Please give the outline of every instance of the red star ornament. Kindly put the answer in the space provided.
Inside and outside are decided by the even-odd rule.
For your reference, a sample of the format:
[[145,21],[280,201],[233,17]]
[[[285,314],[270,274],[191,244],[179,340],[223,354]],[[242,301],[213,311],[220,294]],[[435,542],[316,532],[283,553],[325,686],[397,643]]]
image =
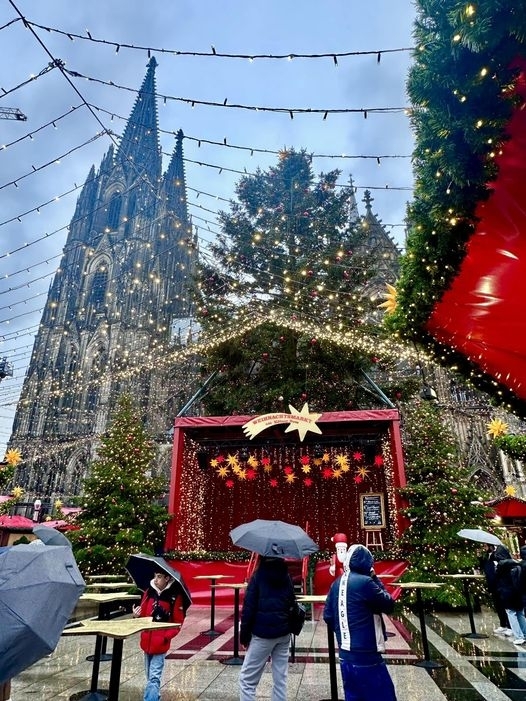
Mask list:
[[384,461],[383,456],[379,455],[376,455],[374,459],[374,465],[378,467],[381,467],[384,463]]

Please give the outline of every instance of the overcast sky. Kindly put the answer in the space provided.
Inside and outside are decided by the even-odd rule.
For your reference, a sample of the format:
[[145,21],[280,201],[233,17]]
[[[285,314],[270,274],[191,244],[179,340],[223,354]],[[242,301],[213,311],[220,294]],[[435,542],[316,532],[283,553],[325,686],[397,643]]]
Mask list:
[[[353,176],[360,212],[364,189],[372,189],[373,209],[399,244],[403,245],[405,207],[412,194],[411,154],[413,142],[407,115],[399,109],[408,106],[405,83],[411,60],[411,51],[388,51],[412,47],[413,3],[409,0],[200,0],[110,0],[46,0],[42,2],[0,0],[0,89],[0,108],[17,107],[28,117],[26,122],[0,120],[0,173],[0,358],[5,356],[14,364],[14,377],[0,381],[0,459],[3,453],[49,285],[58,264],[79,191],[93,163],[97,168],[112,139],[103,129],[121,133],[145,74],[149,47],[159,63],[156,73],[159,98],[159,121],[162,150],[170,155],[175,143],[173,133],[182,128],[190,213],[203,244],[218,231],[214,212],[225,208],[242,173],[275,164],[275,152],[285,147],[305,148],[308,152],[328,156],[313,159],[315,173],[340,168],[342,186]],[[211,53],[213,46],[217,54],[272,55],[331,54],[324,58],[232,58],[216,56],[176,56],[174,52]],[[49,68],[53,58],[65,62],[66,69],[101,82],[71,77],[78,94],[57,68]],[[222,107],[224,101],[258,108],[283,108],[285,112]],[[35,24],[94,39],[90,42],[39,28]],[[207,144],[204,140],[224,142],[246,147],[252,151]],[[287,111],[310,108],[324,112],[305,115]],[[335,56],[347,52],[374,52],[369,55]],[[379,159],[340,158],[346,156],[386,156]],[[115,42],[147,49],[115,48]],[[218,107],[199,105],[199,101],[221,103]],[[82,102],[92,105],[101,124]],[[337,109],[359,111],[334,114]],[[26,28],[19,15],[32,24]]]

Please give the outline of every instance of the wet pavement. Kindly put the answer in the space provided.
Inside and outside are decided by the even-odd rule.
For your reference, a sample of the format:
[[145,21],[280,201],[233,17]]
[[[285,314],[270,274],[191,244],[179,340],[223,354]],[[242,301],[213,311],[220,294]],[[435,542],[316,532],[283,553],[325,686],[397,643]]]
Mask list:
[[[467,613],[428,613],[425,618],[430,660],[442,666],[431,669],[414,664],[422,660],[423,652],[419,617],[407,608],[401,608],[399,613],[387,620],[388,635],[385,658],[396,687],[398,701],[506,701],[526,698],[526,646],[515,646],[509,638],[492,633],[497,618],[486,609],[474,615],[475,630],[484,637],[470,639],[463,635],[471,630]],[[174,639],[166,661],[161,697],[163,701],[234,701],[239,698],[238,689],[239,666],[221,663],[233,655],[233,624],[232,607],[216,607],[216,625],[219,635],[212,638],[199,632],[209,628],[210,612],[208,606],[192,606],[180,634]],[[79,699],[87,695],[86,701],[102,701],[103,695],[89,693],[93,664],[85,658],[94,652],[95,640],[93,636],[63,637],[53,654],[37,663],[13,680],[11,701],[45,701],[53,699]],[[331,687],[327,632],[325,624],[320,620],[321,608],[316,606],[313,621],[307,621],[296,641],[295,660],[289,665],[288,701],[331,701]],[[137,634],[124,641],[120,682],[119,701],[141,701],[144,685],[143,659]],[[271,699],[271,675],[267,668],[258,688],[257,700]],[[100,662],[98,689],[108,690],[111,662]],[[338,698],[343,699],[339,669],[337,669]]]

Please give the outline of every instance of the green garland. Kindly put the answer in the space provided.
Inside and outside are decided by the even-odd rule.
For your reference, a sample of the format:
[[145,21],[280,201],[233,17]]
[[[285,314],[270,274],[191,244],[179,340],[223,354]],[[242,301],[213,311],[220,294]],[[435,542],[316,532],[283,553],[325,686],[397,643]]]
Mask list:
[[[415,26],[416,50],[407,88],[413,106],[412,120],[416,141],[413,157],[415,165],[415,196],[408,210],[409,233],[397,288],[397,310],[386,319],[389,327],[404,336],[438,351],[424,329],[434,307],[457,274],[466,253],[466,245],[476,227],[475,209],[478,203],[489,197],[488,183],[497,175],[495,157],[506,139],[506,128],[517,100],[512,88],[519,70],[512,65],[518,57],[526,55],[526,0],[484,0],[471,4],[465,0],[417,0],[418,14]],[[478,384],[483,380],[498,400],[500,385],[474,373],[474,366],[458,356],[455,360],[461,372]],[[505,396],[504,401],[513,400],[513,396]],[[526,414],[524,402],[520,411]]]
[[526,462],[526,435],[519,435],[505,434],[507,435],[500,436],[494,439],[494,444],[496,448],[501,450],[511,458]]

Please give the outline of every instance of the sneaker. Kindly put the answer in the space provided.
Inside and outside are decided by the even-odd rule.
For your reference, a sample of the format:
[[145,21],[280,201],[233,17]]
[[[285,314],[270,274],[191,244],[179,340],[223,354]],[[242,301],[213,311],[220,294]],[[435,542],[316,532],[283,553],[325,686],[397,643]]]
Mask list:
[[524,638],[518,638],[514,640],[513,639],[513,644],[518,645],[523,645],[526,641]]
[[507,628],[504,633],[505,636],[507,637],[511,637],[513,634],[512,630],[508,628]]
[[505,633],[508,629],[504,627],[500,626],[493,630],[493,632],[496,634],[505,634]]

